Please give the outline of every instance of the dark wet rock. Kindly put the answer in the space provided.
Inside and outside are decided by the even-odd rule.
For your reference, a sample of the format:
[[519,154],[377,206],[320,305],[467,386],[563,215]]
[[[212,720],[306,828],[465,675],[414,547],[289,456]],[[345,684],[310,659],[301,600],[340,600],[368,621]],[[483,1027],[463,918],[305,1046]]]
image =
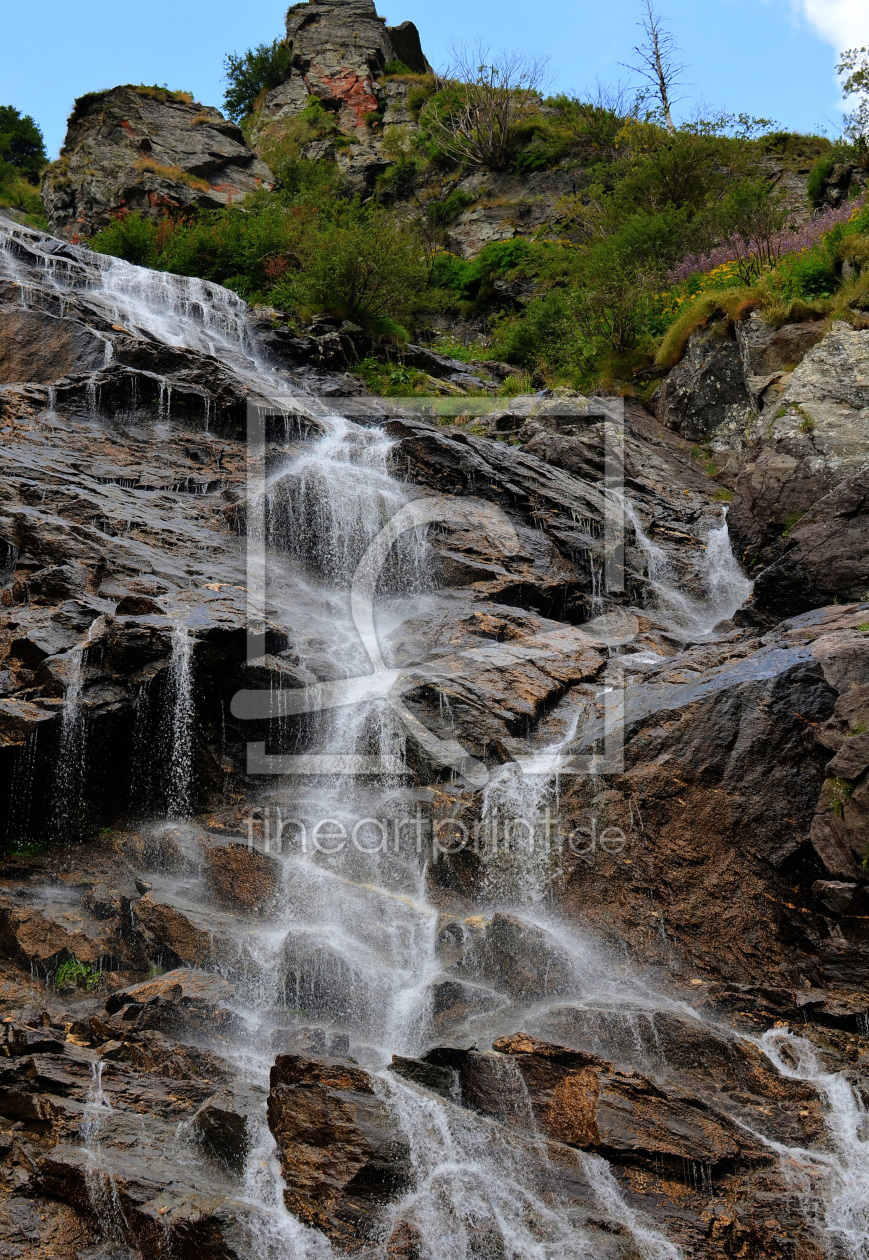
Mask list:
[[844,915],[851,907],[859,887],[856,883],[850,883],[841,881],[819,880],[813,884],[813,892],[825,910],[836,916]]
[[153,979],[116,991],[106,1000],[105,1009],[111,1016],[129,1006],[142,1006],[157,1000],[175,1002],[206,1017],[212,1017],[233,1000],[236,986],[216,974],[189,968],[180,968],[165,973]]
[[17,1057],[30,1054],[54,1054],[63,1052],[63,1042],[53,1035],[51,1030],[34,1028],[10,1022],[0,1026],[0,1052],[10,1057]]
[[460,968],[473,976],[480,976],[507,993],[515,1000],[526,1001],[564,992],[572,985],[573,973],[569,960],[554,940],[542,929],[509,915],[498,913],[480,930],[472,935]]
[[263,1099],[243,1090],[226,1088],[208,1099],[193,1116],[192,1124],[205,1150],[214,1158],[237,1173],[243,1169],[250,1146],[250,1130],[248,1124],[248,1115],[262,1106]]
[[234,919],[215,910],[208,910],[182,896],[175,895],[166,889],[155,889],[139,899],[135,904],[135,915],[168,957],[194,967],[204,967],[237,958],[239,953],[239,944],[236,938],[237,926]]
[[397,1075],[435,1093],[439,1094],[448,1099],[455,1099],[458,1087],[458,1078],[455,1069],[448,1066],[440,1066],[435,1063],[393,1055],[390,1070]]
[[43,198],[51,230],[75,241],[90,236],[120,212],[139,211],[155,215],[192,207],[217,208],[242,200],[249,192],[272,183],[272,174],[247,146],[240,130],[214,109],[162,89],[124,86],[80,98],[75,104],[60,160],[50,167],[43,186]]
[[25,382],[47,383],[72,374],[95,372],[105,364],[106,343],[96,332],[84,327],[77,321],[21,309],[16,306],[0,305],[0,383]]
[[0,931],[7,952],[47,974],[53,974],[62,963],[73,959],[96,968],[118,953],[119,943],[109,924],[91,918],[72,896],[67,902],[49,902],[26,905],[5,897],[0,904]]
[[342,1250],[351,1251],[374,1230],[380,1209],[407,1185],[410,1175],[408,1143],[385,1103],[376,1094],[369,1073],[341,1061],[308,1059],[295,1055],[279,1055],[272,1070],[268,1110],[269,1125],[277,1144],[286,1189],[284,1195],[288,1209],[323,1231]]
[[386,1252],[387,1260],[423,1260],[424,1252],[424,1240],[420,1232],[412,1222],[405,1220],[399,1220],[392,1232],[386,1246]]
[[725,324],[715,324],[691,335],[684,358],[671,372],[656,394],[655,403],[657,418],[665,425],[691,441],[703,441],[722,425],[747,416],[751,405],[745,382],[740,346]]
[[622,1073],[603,1061],[519,1034],[493,1043],[496,1051],[514,1058],[524,1081],[535,1116],[552,1138],[576,1147],[604,1152],[611,1158],[651,1164],[694,1158],[715,1170],[729,1170],[736,1164],[764,1164],[772,1162],[774,1155],[722,1114],[716,1113],[700,1099],[670,1088],[662,1089],[634,1072]]
[[757,575],[754,596],[759,604],[778,615],[792,615],[838,600],[848,602],[863,599],[869,590],[869,470],[849,477],[810,506],[787,532],[784,554]]

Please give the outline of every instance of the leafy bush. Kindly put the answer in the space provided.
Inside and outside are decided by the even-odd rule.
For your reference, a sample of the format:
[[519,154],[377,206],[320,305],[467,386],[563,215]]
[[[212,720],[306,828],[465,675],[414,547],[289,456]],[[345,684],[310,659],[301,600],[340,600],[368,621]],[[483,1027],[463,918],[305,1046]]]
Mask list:
[[292,52],[286,41],[277,39],[270,44],[261,44],[241,55],[228,54],[224,60],[225,77],[229,85],[224,96],[225,109],[230,118],[237,122],[253,112],[264,94],[290,78],[292,66]]
[[133,264],[148,267],[157,267],[159,257],[158,238],[158,226],[155,221],[137,214],[129,214],[119,217],[93,237],[90,243],[92,249],[98,252],[116,257]]
[[426,215],[430,224],[436,228],[445,228],[451,226],[459,218],[463,211],[475,203],[475,197],[471,194],[459,189],[455,189],[443,198],[430,200],[426,205]]
[[413,74],[413,72],[400,58],[386,63],[382,72],[384,76],[404,76]]
[[401,325],[417,305],[429,274],[423,243],[418,234],[392,211],[335,196],[335,182],[324,178],[318,165],[299,161],[293,169],[297,188],[252,195],[242,207],[206,212],[189,221],[154,220],[132,213],[118,218],[89,242],[93,249],[143,265],[210,280],[232,288],[248,301],[271,304],[302,316],[323,311],[372,326],[387,319]]
[[538,90],[544,66],[518,54],[506,54],[487,64],[488,51],[480,48],[475,55],[461,54],[451,77],[427,103],[420,114],[420,128],[434,158],[497,171],[510,169],[526,136],[522,127],[539,116]]
[[779,270],[782,291],[788,299],[803,298],[808,299],[830,297],[838,288],[840,280],[828,255],[822,250],[814,250],[784,260]]
[[387,201],[408,200],[419,186],[422,171],[421,163],[409,156],[404,156],[387,168],[378,179],[378,194]]

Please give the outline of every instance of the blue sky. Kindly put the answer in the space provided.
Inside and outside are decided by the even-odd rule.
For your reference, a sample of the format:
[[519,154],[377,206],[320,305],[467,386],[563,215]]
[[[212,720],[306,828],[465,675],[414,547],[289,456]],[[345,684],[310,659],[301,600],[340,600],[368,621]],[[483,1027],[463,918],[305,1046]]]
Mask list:
[[[68,0],[42,0],[36,17],[21,0],[2,0],[5,53],[0,70],[0,104],[13,104],[41,124],[52,156],[62,143],[66,119],[76,95],[126,82],[157,83],[192,91],[201,102],[220,106],[223,94],[222,63],[226,51],[239,51],[282,34],[285,5],[278,0],[249,0],[240,6],[233,0],[149,0],[138,5],[121,5],[115,0],[91,0],[87,6],[70,5]],[[775,118],[790,129],[835,131],[841,105],[834,70],[836,49],[869,42],[869,2],[856,0],[657,0],[657,5],[681,45],[689,98],[734,111]],[[447,63],[452,40],[549,56],[552,90],[582,90],[599,78],[610,81],[626,74],[618,63],[631,60],[640,0],[544,0],[535,4],[516,0],[381,0],[380,9],[393,24],[409,18],[418,24],[429,59],[438,67]],[[689,99],[679,107],[684,112],[692,107]]]

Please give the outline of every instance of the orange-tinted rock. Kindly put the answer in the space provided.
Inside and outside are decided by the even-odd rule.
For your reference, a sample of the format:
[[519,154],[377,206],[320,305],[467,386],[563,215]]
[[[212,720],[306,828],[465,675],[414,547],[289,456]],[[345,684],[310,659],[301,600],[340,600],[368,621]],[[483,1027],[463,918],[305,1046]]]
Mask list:
[[216,899],[231,908],[256,914],[265,914],[273,908],[279,892],[281,869],[279,863],[273,858],[245,845],[231,843],[208,846],[205,851],[209,886]]
[[369,1073],[342,1061],[310,1059],[295,1055],[279,1055],[272,1070],[268,1112],[269,1126],[277,1143],[286,1188],[284,1195],[287,1209],[321,1230],[341,1249],[354,1253],[361,1239],[372,1235],[380,1210],[407,1185],[410,1175],[408,1143],[384,1102],[376,1096]]

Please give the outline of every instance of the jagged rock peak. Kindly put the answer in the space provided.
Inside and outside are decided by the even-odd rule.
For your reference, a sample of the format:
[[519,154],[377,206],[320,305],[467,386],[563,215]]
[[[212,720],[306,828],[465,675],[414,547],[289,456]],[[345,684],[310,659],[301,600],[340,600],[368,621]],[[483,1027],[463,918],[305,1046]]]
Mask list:
[[[290,7],[286,18],[287,42],[293,58],[290,78],[267,94],[251,136],[254,146],[261,145],[265,138],[281,136],[283,124],[301,114],[313,95],[333,116],[340,130],[358,143],[369,146],[372,138],[368,128],[373,117],[382,117],[392,101],[381,77],[387,65],[400,61],[415,73],[429,73],[431,68],[422,51],[419,34],[412,21],[391,28],[377,13],[373,0],[311,0]],[[319,150],[306,156],[325,156]]]
[[378,15],[373,0],[306,0],[289,8],[286,19],[287,40],[294,54],[294,66],[305,76],[310,69],[310,63],[322,63],[326,66],[333,61],[348,70],[366,69],[374,75],[391,61],[401,60],[413,72],[424,73],[430,69],[422,50],[419,34],[415,25],[408,21],[394,27],[386,26],[386,19]]
[[243,199],[250,191],[273,182],[270,170],[245,142],[241,130],[214,108],[196,103],[189,94],[136,85],[125,85],[83,96],[75,102],[61,156],[48,170],[43,187],[43,201],[52,232],[75,241],[89,236],[126,210],[139,210],[154,215],[194,206],[214,209]]

